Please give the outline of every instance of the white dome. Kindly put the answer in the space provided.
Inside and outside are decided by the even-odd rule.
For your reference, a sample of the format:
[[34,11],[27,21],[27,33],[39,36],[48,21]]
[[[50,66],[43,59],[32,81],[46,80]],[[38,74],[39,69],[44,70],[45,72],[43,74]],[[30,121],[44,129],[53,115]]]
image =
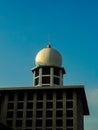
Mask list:
[[36,56],[35,60],[35,64],[38,66],[39,65],[47,65],[52,66],[50,65],[61,67],[62,63],[62,58],[59,52],[56,50],[52,48],[51,48],[50,44],[48,47],[41,50],[40,50]]

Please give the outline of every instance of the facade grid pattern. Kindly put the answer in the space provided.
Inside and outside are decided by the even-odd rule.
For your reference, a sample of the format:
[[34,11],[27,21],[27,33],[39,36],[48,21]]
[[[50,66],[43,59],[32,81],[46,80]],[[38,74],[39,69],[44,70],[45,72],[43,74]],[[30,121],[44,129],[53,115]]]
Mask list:
[[42,91],[42,93],[39,93],[39,91],[33,92],[34,91],[30,92],[29,91],[27,92],[18,92],[14,94],[13,93],[9,93],[6,97],[7,99],[6,112],[5,114],[6,118],[5,122],[10,126],[13,128],[17,128],[17,130],[32,130],[33,127],[33,130],[44,130],[48,129],[55,130],[73,130],[73,93],[67,93],[64,91]]

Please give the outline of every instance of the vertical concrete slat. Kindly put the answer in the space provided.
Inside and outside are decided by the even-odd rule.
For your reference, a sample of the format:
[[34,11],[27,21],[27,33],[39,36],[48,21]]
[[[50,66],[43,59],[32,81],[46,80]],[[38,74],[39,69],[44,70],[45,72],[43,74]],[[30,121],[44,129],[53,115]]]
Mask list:
[[36,119],[35,121],[36,117],[36,109],[37,97],[37,92],[35,90],[34,95],[33,99],[34,97],[33,102],[33,130],[36,130]]
[[73,91],[73,130],[78,130],[77,127],[78,124],[76,123],[78,122],[77,115],[77,105],[78,107],[77,102],[77,95],[76,91]]
[[27,109],[26,111],[27,105],[27,93],[25,91],[24,96],[24,100],[23,113],[23,122],[22,126],[23,130],[24,130],[26,126],[25,127],[26,121],[26,113]]
[[4,102],[2,103],[1,116],[1,123],[2,121],[5,125],[6,123],[7,110],[8,98],[8,94],[6,94],[4,98]]
[[42,130],[46,130],[46,92],[43,92],[43,107],[42,114],[43,112],[42,121]]
[[63,130],[66,130],[66,91],[63,91]]
[[53,130],[56,130],[56,92],[54,90],[53,97],[53,120],[52,118],[53,122]]
[[16,122],[17,114],[16,116],[17,112],[17,99],[18,101],[17,96],[17,92],[15,93],[14,102],[14,109],[13,122],[13,128],[17,127],[16,126]]

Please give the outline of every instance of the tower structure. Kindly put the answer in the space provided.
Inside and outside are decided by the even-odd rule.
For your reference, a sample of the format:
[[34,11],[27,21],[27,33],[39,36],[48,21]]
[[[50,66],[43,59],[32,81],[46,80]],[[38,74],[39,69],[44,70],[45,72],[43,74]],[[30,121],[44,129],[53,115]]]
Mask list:
[[35,61],[36,67],[32,69],[32,71],[34,74],[34,86],[38,87],[39,85],[39,87],[46,86],[62,86],[63,84],[63,74],[65,74],[65,71],[63,67],[62,66],[62,57],[60,53],[56,50],[52,48],[51,47],[50,43],[47,47],[48,48],[45,48],[41,50],[40,50],[36,56]]
[[62,66],[62,57],[60,53],[49,45],[48,46],[48,47],[41,50],[37,53],[35,60],[35,65],[36,65],[32,70],[32,71],[34,75],[34,86],[32,87],[24,87],[4,88],[0,88],[0,121],[5,125],[7,125],[11,127],[16,130],[84,130],[84,117],[85,115],[89,115],[89,111],[86,97],[85,90],[83,85],[76,85],[64,86],[63,83],[63,74],[65,74],[65,70]]

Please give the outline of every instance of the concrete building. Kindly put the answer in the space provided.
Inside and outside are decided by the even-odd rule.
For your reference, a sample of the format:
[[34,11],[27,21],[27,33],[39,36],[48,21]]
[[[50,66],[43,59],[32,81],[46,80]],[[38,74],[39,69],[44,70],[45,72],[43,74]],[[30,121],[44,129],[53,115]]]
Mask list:
[[85,115],[89,115],[89,111],[85,92],[84,87],[85,86],[80,85],[72,86],[74,85],[68,86],[63,86],[63,76],[66,72],[62,66],[62,57],[58,51],[54,49],[49,45],[48,46],[48,47],[41,50],[40,50],[36,56],[35,61],[36,66],[32,69],[32,71],[34,75],[34,85],[33,87],[7,88],[0,88],[0,121],[4,124],[9,126],[16,130],[84,130],[84,117]]

